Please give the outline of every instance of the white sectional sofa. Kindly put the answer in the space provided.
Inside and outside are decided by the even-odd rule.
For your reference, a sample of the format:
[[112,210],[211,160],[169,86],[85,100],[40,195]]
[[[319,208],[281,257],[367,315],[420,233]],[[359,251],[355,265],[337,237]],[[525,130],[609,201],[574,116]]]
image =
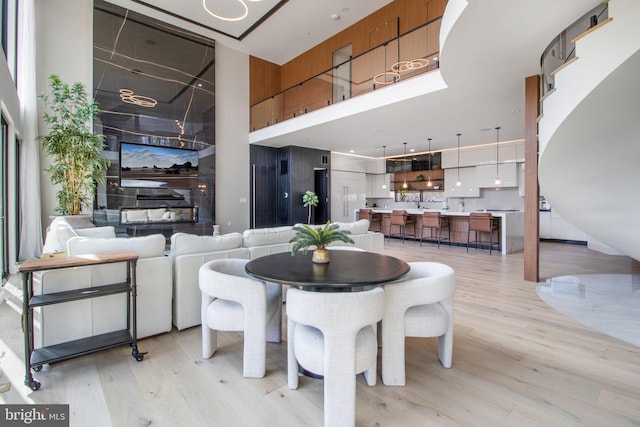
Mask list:
[[[289,242],[295,234],[292,226],[288,226],[245,230],[242,234],[232,233],[219,236],[202,236],[177,232],[171,236],[171,249],[167,257],[165,250],[166,239],[160,233],[142,237],[116,238],[113,227],[98,227],[87,229],[75,230],[61,218],[52,222],[44,248],[50,252],[66,252],[70,255],[107,252],[129,249],[138,253],[140,257],[137,263],[138,305],[138,338],[171,331],[172,323],[180,330],[200,324],[200,303],[201,295],[198,284],[198,271],[201,265],[213,259],[228,258],[251,259],[270,254],[290,251],[293,244]],[[122,328],[125,320],[123,305],[126,301],[124,294],[46,307],[36,310],[36,321],[35,338],[37,346],[48,345]],[[124,263],[62,270],[45,271],[35,276],[35,291],[47,293],[113,282],[118,277],[124,278],[125,270]],[[350,246],[373,252],[382,252],[384,248],[384,236],[380,233],[368,231],[369,224],[366,219],[351,223],[337,223],[341,229],[349,229],[355,243]],[[341,242],[334,242],[333,246],[346,245]]]
[[[219,236],[199,236],[181,233],[173,234],[171,241],[171,257],[173,265],[173,287],[174,291],[173,312],[173,323],[180,330],[200,324],[200,301],[201,295],[198,284],[198,271],[201,265],[213,259],[224,258],[236,258],[251,259],[271,254],[290,251],[293,245],[290,241],[295,234],[292,226],[276,227],[245,230],[241,235],[235,233]],[[337,223],[341,229],[347,229],[352,232],[351,237],[355,242],[354,246],[367,251],[382,252],[384,248],[384,236],[380,233],[368,231],[369,223],[366,219],[351,223]],[[334,242],[333,246],[346,245],[341,242]]]
[[[140,237],[125,238],[107,237],[70,237],[66,243],[66,251],[70,256],[126,250],[131,250],[140,255],[136,265],[137,301],[137,337],[142,338],[170,331],[172,327],[171,301],[172,297],[171,271],[172,267],[171,260],[165,256],[165,237],[159,234]],[[34,341],[35,347],[45,346],[126,328],[126,315],[127,293],[48,306],[34,310]],[[113,264],[44,271],[34,275],[34,294],[49,293],[107,284],[126,280],[126,263]]]

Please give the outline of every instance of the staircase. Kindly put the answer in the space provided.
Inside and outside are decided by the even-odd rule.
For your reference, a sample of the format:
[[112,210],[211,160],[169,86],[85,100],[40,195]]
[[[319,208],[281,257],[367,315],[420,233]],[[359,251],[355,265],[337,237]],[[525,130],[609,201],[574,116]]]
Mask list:
[[601,247],[614,249],[609,253],[621,253],[640,261],[640,29],[640,0],[610,0],[609,5],[609,18],[576,39],[575,44],[576,59],[555,71],[555,87],[542,100],[542,114],[539,121],[539,174],[540,192],[561,216],[590,236],[590,241],[602,243]]

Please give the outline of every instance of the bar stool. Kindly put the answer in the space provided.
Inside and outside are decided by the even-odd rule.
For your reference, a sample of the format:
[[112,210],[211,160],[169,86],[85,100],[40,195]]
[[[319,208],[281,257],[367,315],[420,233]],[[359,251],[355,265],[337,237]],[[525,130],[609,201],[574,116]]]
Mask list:
[[[467,253],[471,243],[475,243],[477,252],[478,243],[479,245],[488,244],[489,246],[490,254],[491,254],[493,246],[498,246],[500,241],[494,242],[493,239],[493,232],[494,230],[498,231],[498,226],[491,214],[489,213],[472,212],[469,216],[469,223],[467,247]],[[478,239],[478,232],[484,232],[489,233],[490,236],[489,241]],[[475,240],[470,242],[470,235],[471,231],[475,231]]]
[[[382,231],[382,225],[380,217],[380,214],[373,213],[371,209],[361,208],[363,209],[359,209],[358,215],[358,219],[367,219],[369,222],[369,230],[372,231],[378,231],[378,232]],[[374,225],[378,226],[374,228]]]
[[420,238],[420,246],[422,246],[423,237],[425,229],[430,229],[430,238],[433,239],[433,233],[434,229],[437,230],[437,234],[438,250],[442,239],[441,235],[442,233],[442,228],[446,227],[448,231],[448,237],[443,240],[446,240],[451,241],[451,232],[449,224],[449,218],[442,216],[440,212],[424,212],[422,215],[422,228]]
[[[392,210],[390,218],[388,237],[389,241],[392,236],[402,236],[402,241],[404,244],[405,233],[406,235],[407,217],[407,212],[404,210]],[[394,226],[398,228],[398,233],[392,234],[392,230]]]

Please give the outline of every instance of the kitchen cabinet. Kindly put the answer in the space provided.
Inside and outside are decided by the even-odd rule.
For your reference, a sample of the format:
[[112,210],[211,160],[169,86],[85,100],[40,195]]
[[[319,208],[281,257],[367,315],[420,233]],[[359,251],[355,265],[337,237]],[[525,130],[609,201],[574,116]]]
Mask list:
[[542,239],[552,239],[551,228],[551,211],[539,211],[539,237]]
[[366,176],[366,198],[393,198],[393,194],[391,193],[391,189],[390,174],[371,174],[367,173]]
[[496,164],[476,166],[476,172],[477,186],[480,188],[493,188],[516,187],[518,182],[517,177],[517,167],[516,163],[509,163],[505,164],[499,164],[497,169],[500,180],[500,184],[495,184],[496,174]]
[[[495,168],[496,156],[496,145],[491,143],[484,146],[469,148],[460,148],[460,161],[459,166],[462,167],[493,164]],[[507,163],[524,162],[524,143],[521,141],[513,143],[500,143],[498,153],[499,164]],[[458,150],[442,151],[442,168],[456,168],[458,165]]]
[[558,240],[586,242],[588,237],[586,233],[583,232],[564,219],[558,214],[552,210],[553,211],[540,211],[539,220],[539,237],[542,239],[551,239]]
[[445,197],[480,197],[480,190],[477,184],[476,171],[476,167],[461,167],[459,170],[459,176],[462,184],[459,188],[456,184],[458,177],[458,168],[446,169],[444,175],[445,189],[443,195]]
[[355,209],[364,208],[366,203],[366,174],[359,172],[351,172],[336,170],[331,170],[331,221],[353,222],[353,213]]

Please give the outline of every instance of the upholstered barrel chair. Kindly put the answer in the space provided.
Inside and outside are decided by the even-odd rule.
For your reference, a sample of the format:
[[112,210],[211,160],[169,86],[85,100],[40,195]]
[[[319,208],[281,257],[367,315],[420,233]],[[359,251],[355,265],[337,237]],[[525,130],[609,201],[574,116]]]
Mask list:
[[358,292],[312,292],[290,287],[287,298],[288,336],[288,384],[290,389],[298,389],[298,364],[311,373],[324,376],[324,425],[328,427],[351,426],[355,425],[355,408],[356,374],[363,372],[369,386],[376,385],[377,355],[378,350],[375,324],[383,317],[384,293],[382,288],[377,287],[371,290]]
[[444,264],[432,262],[410,262],[410,272],[401,280],[384,285],[385,293],[385,306],[382,327],[382,378],[385,385],[405,386],[406,382],[405,369],[405,337],[439,337],[439,359],[445,368],[450,368],[452,363],[454,314],[453,309],[453,298],[456,284],[455,273],[452,268]]
[[281,285],[254,279],[245,272],[245,266],[248,260],[240,259],[217,259],[204,264],[199,268],[199,286],[202,293],[201,312],[202,334],[202,354],[205,359],[211,358],[217,349],[217,331],[244,331],[243,376],[258,378],[264,377],[266,370],[266,342],[281,342],[282,302]]

